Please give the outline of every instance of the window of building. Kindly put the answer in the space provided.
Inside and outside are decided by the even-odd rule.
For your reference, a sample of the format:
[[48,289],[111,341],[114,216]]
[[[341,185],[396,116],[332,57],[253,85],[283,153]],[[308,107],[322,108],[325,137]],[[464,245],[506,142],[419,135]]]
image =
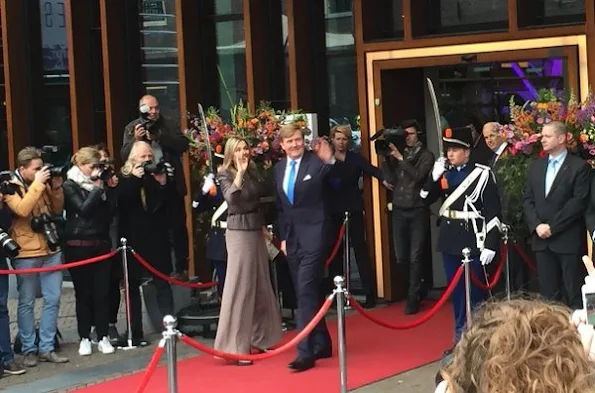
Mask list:
[[[402,0],[373,0],[371,1],[363,1],[362,10],[363,38],[365,42],[374,41],[403,39],[403,25]],[[424,0],[414,0],[413,3]]]
[[2,33],[0,28],[0,170],[4,170],[10,167],[8,160],[8,130],[6,114],[6,95],[4,71],[4,64],[2,42]]
[[586,19],[585,12],[585,0],[536,0],[531,2],[523,1],[518,1],[519,27],[533,27],[574,24],[580,24],[584,23]]

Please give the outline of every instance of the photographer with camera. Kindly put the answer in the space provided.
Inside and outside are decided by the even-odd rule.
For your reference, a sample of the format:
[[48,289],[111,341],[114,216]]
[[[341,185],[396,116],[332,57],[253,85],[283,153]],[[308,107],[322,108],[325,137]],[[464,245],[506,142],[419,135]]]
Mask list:
[[189,242],[186,224],[186,204],[184,198],[187,192],[182,164],[181,155],[188,150],[189,141],[181,132],[170,125],[168,120],[161,116],[157,99],[150,95],[145,95],[140,99],[139,106],[140,117],[132,121],[126,126],[121,154],[123,160],[128,160],[133,143],[140,141],[145,141],[152,147],[155,163],[164,162],[171,166],[169,170],[177,192],[167,206],[170,231],[168,236],[175,252],[175,268],[178,278],[183,280],[187,280]]
[[[65,245],[64,253],[66,262],[74,262],[107,254],[112,250],[109,231],[112,218],[115,214],[114,206],[108,198],[116,196],[107,192],[105,183],[111,178],[109,173],[100,163],[100,153],[91,147],[82,147],[72,158],[73,167],[67,172],[67,179],[63,184],[66,214]],[[83,356],[90,355],[92,351],[90,337],[92,321],[95,325],[98,339],[98,350],[105,354],[115,353],[108,336],[109,296],[109,285],[111,270],[111,259],[95,263],[70,269],[75,290],[77,326],[80,339],[79,355]]]
[[[118,208],[120,216],[120,234],[128,239],[128,244],[155,268],[168,276],[172,270],[170,249],[168,239],[169,222],[168,215],[168,207],[174,202],[177,195],[174,184],[168,181],[167,168],[162,164],[155,164],[152,150],[149,144],[143,141],[137,141],[133,145],[127,161],[121,169],[120,181],[117,189],[118,197]],[[138,346],[148,345],[143,335],[140,290],[141,281],[144,275],[151,274],[133,257],[129,257],[129,266],[131,325],[133,345]],[[169,283],[154,276],[152,281],[155,286],[157,294],[157,303],[162,316],[173,313],[173,296]]]
[[[58,176],[52,176],[48,167],[44,165],[40,151],[33,147],[26,147],[17,154],[16,170],[10,184],[15,187],[16,192],[11,195],[4,195],[5,202],[13,213],[14,218],[10,232],[11,237],[17,242],[21,249],[19,255],[11,260],[14,270],[55,266],[62,264],[62,253],[53,217],[63,214],[64,196],[62,187],[63,179]],[[58,271],[37,274],[17,275],[19,297],[18,304],[18,328],[24,356],[23,364],[28,367],[35,367],[38,361],[58,363],[68,362],[68,358],[57,354],[55,350],[55,342],[63,273]],[[34,306],[39,281],[41,285],[43,304],[39,329],[39,345],[35,344],[36,334],[35,329]]]
[[434,161],[434,156],[422,143],[419,139],[421,128],[416,120],[405,120],[394,132],[384,131],[384,148],[378,153],[384,155],[383,169],[389,182],[394,188],[392,196],[392,225],[393,243],[397,262],[403,269],[405,282],[409,281],[405,314],[415,314],[419,311],[422,289],[422,255],[424,244],[428,235],[430,211],[419,194],[432,169]]

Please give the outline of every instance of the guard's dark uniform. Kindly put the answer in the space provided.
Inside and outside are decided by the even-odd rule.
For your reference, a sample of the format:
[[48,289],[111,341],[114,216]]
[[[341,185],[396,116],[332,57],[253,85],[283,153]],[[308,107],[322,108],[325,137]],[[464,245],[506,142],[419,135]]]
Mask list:
[[[420,194],[430,205],[442,196],[443,203],[440,209],[439,230],[437,250],[442,253],[446,276],[449,284],[453,278],[463,259],[462,252],[463,248],[470,248],[472,261],[471,265],[476,276],[483,279],[484,275],[479,258],[482,249],[497,251],[500,243],[500,201],[494,176],[489,167],[469,162],[459,168],[451,168],[436,182],[430,177]],[[452,301],[455,319],[455,345],[460,338],[466,319],[464,279],[460,279],[452,294]],[[470,130],[464,128],[450,130],[450,137],[443,137],[446,147],[461,147],[468,149],[472,142]],[[484,299],[485,293],[478,287],[472,284],[471,295],[472,308]],[[458,197],[449,198],[452,194],[460,194]],[[460,187],[464,188],[463,192],[455,191]]]

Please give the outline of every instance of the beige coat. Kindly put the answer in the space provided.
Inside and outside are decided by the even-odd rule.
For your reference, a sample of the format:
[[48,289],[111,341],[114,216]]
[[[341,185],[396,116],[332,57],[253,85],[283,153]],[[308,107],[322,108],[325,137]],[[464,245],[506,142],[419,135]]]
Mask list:
[[53,253],[49,248],[44,234],[34,232],[31,227],[31,220],[33,216],[37,216],[44,213],[51,215],[58,215],[63,212],[64,204],[64,194],[62,188],[52,190],[49,184],[44,184],[38,181],[34,181],[29,187],[27,193],[21,181],[14,179],[11,182],[19,187],[22,198],[17,192],[13,195],[5,195],[4,199],[13,214],[13,218],[12,225],[9,231],[10,236],[16,241],[21,248],[18,258],[27,258],[45,256]]

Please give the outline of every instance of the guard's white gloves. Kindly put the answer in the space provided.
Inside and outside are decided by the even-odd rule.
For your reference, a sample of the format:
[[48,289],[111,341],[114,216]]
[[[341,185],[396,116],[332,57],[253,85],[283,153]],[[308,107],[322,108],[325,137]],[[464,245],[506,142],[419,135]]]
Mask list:
[[483,266],[487,265],[491,263],[496,254],[496,252],[489,249],[484,248],[481,252],[480,256],[480,260]]
[[446,158],[442,157],[439,157],[434,164],[432,171],[432,177],[433,181],[437,181],[442,175],[446,170]]
[[164,165],[166,169],[167,175],[169,178],[173,178],[174,176],[175,168],[168,162],[164,162]]
[[203,185],[201,189],[203,195],[206,195],[211,189],[215,184],[214,180],[214,176],[211,172],[204,177],[204,180]]

